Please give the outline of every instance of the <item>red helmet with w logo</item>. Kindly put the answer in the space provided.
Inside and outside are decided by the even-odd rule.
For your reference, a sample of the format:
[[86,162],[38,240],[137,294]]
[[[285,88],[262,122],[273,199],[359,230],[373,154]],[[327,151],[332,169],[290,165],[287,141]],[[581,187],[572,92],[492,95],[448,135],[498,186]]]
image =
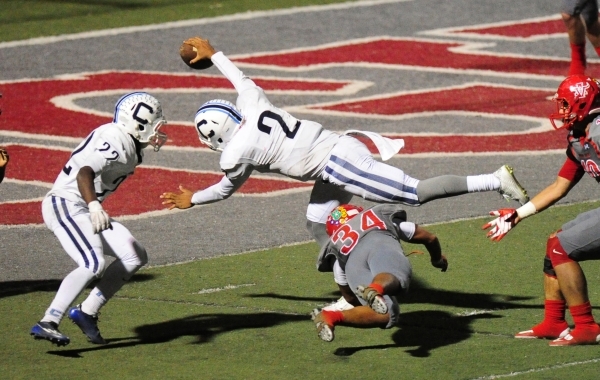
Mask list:
[[557,108],[557,112],[549,115],[552,126],[556,129],[566,128],[569,129],[577,122],[582,120],[586,117],[591,114],[600,112],[600,97],[596,98],[600,91],[600,86],[597,80],[588,76],[582,75],[574,75],[566,78],[559,86],[557,91],[552,100],[556,102]]

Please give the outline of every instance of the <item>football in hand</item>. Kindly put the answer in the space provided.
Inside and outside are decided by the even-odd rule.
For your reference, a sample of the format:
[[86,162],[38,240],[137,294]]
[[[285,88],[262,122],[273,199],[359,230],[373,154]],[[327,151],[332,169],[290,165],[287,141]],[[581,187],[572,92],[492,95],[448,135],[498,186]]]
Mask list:
[[212,61],[208,58],[202,59],[192,64],[189,62],[196,57],[196,52],[193,46],[189,45],[190,44],[183,43],[180,48],[180,55],[182,59],[189,67],[193,69],[200,70],[207,69],[213,65]]

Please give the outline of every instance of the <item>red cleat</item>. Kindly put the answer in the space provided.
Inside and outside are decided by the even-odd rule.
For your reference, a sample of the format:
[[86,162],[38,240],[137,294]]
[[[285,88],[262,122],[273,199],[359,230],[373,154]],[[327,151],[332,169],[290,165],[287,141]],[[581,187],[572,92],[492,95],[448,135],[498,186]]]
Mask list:
[[552,346],[562,346],[583,345],[587,345],[596,344],[600,343],[600,326],[596,325],[590,329],[585,329],[580,327],[573,330],[565,336],[554,340],[548,345]]
[[553,339],[562,338],[569,334],[570,329],[565,321],[564,324],[555,325],[551,325],[543,323],[538,324],[529,330],[518,332],[520,333],[515,334],[515,338],[524,339]]

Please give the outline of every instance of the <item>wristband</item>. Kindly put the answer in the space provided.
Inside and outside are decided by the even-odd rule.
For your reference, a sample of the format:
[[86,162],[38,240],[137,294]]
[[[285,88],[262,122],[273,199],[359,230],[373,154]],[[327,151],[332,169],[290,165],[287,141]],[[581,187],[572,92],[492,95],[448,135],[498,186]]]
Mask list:
[[535,205],[530,201],[516,210],[517,213],[520,218],[523,219],[536,213],[537,211]]

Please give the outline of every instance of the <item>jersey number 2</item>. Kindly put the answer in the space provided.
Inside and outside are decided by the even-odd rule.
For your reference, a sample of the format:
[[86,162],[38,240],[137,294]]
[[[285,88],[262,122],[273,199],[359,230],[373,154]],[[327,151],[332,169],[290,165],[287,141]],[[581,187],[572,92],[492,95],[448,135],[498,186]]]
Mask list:
[[258,122],[258,129],[266,134],[270,134],[272,127],[265,124],[265,119],[273,120],[278,123],[284,132],[287,138],[293,139],[299,129],[301,123],[299,119],[291,131],[288,126],[280,115],[268,110],[262,113],[259,117]]

